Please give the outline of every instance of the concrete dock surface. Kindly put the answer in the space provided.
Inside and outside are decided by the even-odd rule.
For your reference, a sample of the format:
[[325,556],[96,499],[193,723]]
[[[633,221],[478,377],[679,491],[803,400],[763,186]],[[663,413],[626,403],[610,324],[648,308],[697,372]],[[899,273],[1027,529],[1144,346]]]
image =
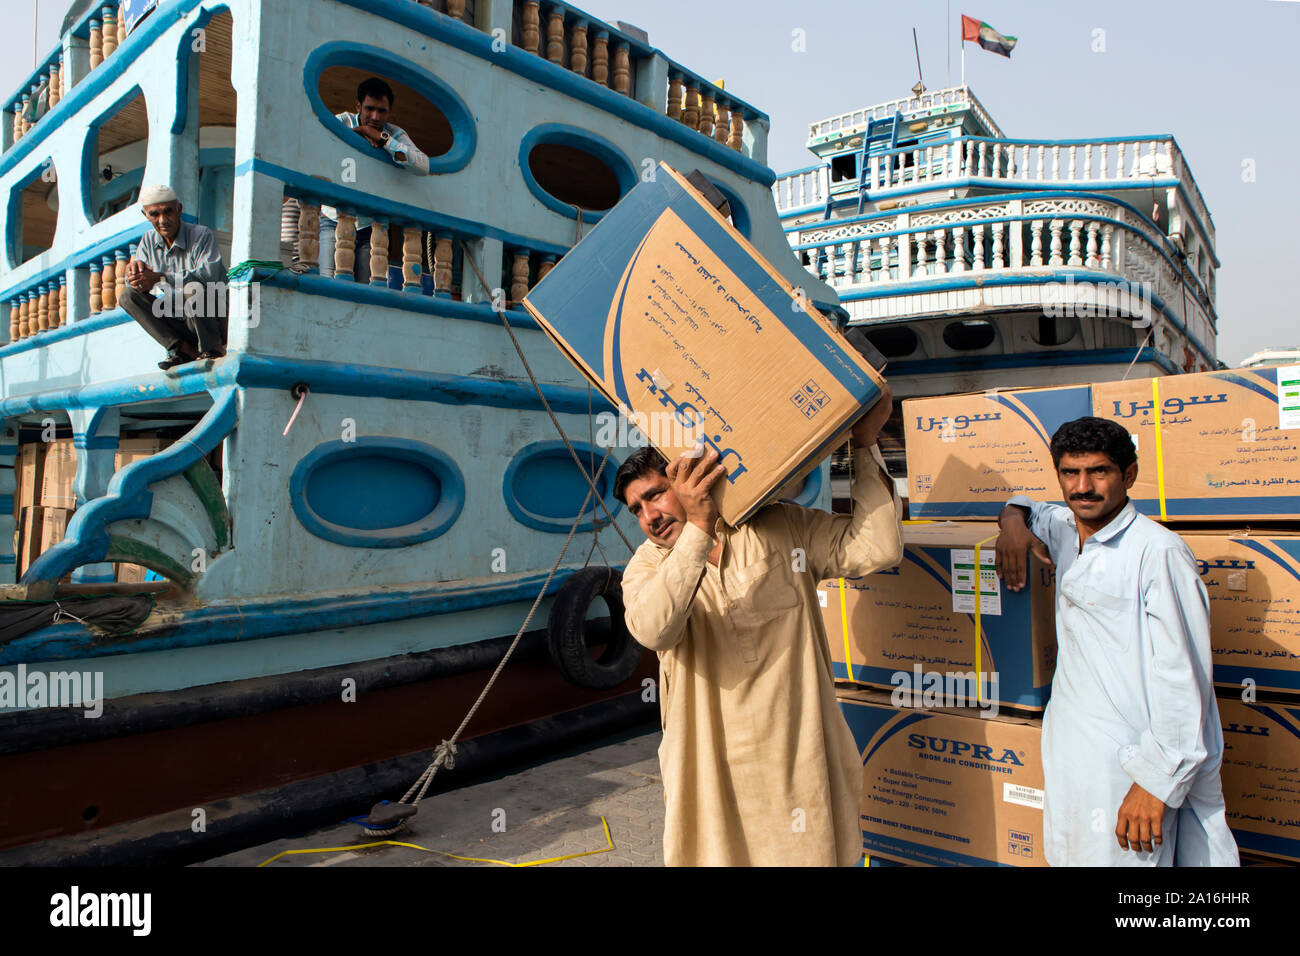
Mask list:
[[[664,798],[657,752],[662,734],[657,730],[632,736],[618,735],[581,752],[568,753],[493,779],[425,797],[417,814],[400,833],[379,839],[418,845],[436,853],[391,844],[363,849],[343,849],[378,841],[365,835],[357,823],[346,822],[208,860],[197,866],[254,867],[284,851],[330,851],[290,854],[274,860],[269,867],[350,866],[498,866],[487,859],[516,864],[546,860],[545,866],[663,866]],[[456,773],[442,768],[437,777]],[[608,840],[601,817],[608,822]]]

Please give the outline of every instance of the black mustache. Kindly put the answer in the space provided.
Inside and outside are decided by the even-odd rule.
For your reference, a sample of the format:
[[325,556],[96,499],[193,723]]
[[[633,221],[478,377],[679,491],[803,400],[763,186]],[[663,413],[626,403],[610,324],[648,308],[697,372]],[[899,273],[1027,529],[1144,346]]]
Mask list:
[[1076,494],[1069,496],[1071,501],[1102,501],[1105,499],[1100,496],[1088,494]]

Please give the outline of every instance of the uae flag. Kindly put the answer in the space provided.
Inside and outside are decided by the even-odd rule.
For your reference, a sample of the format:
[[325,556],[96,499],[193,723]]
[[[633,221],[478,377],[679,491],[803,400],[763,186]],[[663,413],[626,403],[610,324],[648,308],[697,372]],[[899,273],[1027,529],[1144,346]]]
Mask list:
[[962,42],[971,41],[976,42],[985,49],[1008,58],[1017,41],[1016,37],[1003,35],[987,24],[968,16],[962,15]]

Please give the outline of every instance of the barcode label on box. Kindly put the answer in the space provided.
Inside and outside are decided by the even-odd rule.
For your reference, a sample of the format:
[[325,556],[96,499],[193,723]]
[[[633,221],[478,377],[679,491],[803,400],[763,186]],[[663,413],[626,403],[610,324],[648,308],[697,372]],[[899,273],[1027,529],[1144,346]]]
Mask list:
[[1003,801],[1033,808],[1042,809],[1044,800],[1044,790],[1003,782]]

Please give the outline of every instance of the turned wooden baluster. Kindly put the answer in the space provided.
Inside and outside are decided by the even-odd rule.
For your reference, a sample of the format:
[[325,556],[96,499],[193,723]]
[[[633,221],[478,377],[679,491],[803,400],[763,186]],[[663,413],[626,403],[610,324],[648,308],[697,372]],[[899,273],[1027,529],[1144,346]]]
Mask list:
[[354,282],[356,222],[356,217],[339,209],[335,234],[334,267],[334,278]]
[[630,76],[629,49],[627,43],[618,43],[615,49],[613,68],[613,89],[617,92],[629,95],[630,87]]
[[1003,235],[1005,224],[1000,222],[992,224],[993,239],[992,250],[992,268],[995,270],[1000,270],[1004,268],[1004,252]]
[[529,255],[525,252],[516,252],[513,256],[511,271],[510,300],[516,303],[520,303],[529,290]]
[[315,272],[319,272],[319,232],[320,210],[319,206],[304,199],[299,199],[297,247],[297,255],[299,266]]
[[60,275],[58,282],[58,326],[66,325],[68,320],[67,285],[66,275]]
[[526,0],[523,7],[522,16],[522,35],[523,47],[528,53],[539,54],[540,34],[539,0]]
[[916,248],[916,266],[913,275],[916,277],[922,277],[927,274],[926,263],[926,237],[923,231],[914,234],[914,244]]
[[10,301],[10,341],[17,341],[20,337],[20,297],[16,297]]
[[1080,240],[1080,234],[1083,226],[1083,222],[1079,220],[1072,220],[1070,224],[1070,241],[1068,265],[1073,266],[1081,266],[1083,263],[1082,250]]
[[683,85],[682,78],[679,74],[671,73],[669,77],[669,83],[666,115],[672,119],[680,121],[682,116],[683,92]]
[[1090,222],[1088,225],[1085,267],[1092,269],[1097,268],[1099,262],[1098,253],[1098,236],[1100,228],[1100,224],[1096,222]]
[[710,138],[713,137],[716,105],[715,97],[712,91],[707,91],[702,98],[700,116],[698,127],[699,132]]
[[731,113],[730,124],[730,134],[727,140],[727,144],[732,150],[741,151],[743,144],[744,122],[743,114],[740,109],[736,109]]
[[977,224],[972,226],[972,232],[974,239],[972,271],[981,272],[985,270],[984,259],[984,224]]
[[114,252],[114,300],[119,302],[126,288],[126,271],[128,260],[126,250],[119,249]]
[[409,224],[403,227],[402,258],[403,291],[418,294],[421,290],[422,241],[423,231],[416,226]]
[[1108,224],[1103,227],[1102,232],[1101,258],[1100,265],[1101,269],[1108,271],[1111,269],[1112,259],[1112,246],[1113,226]]
[[451,236],[440,235],[436,237],[434,248],[434,283],[435,295],[442,296],[451,296],[453,269],[453,240]]
[[103,310],[107,311],[116,307],[115,285],[116,281],[115,266],[111,255],[106,255],[101,260],[102,268],[100,273],[101,295]]
[[102,297],[102,288],[99,279],[98,273],[93,263],[87,265],[89,276],[89,309],[91,314],[98,314],[103,310]]
[[370,286],[386,287],[388,276],[388,251],[389,245],[387,224],[375,220],[371,227],[370,262],[370,278],[369,282]]
[[564,51],[564,11],[562,7],[554,6],[548,12],[547,39],[547,59],[551,62],[558,64],[562,62]]
[[25,105],[21,100],[14,103],[14,116],[12,130],[13,139],[15,143],[22,138],[23,132],[22,112]]
[[958,225],[953,228],[953,257],[952,272],[966,272],[965,251],[965,226]]
[[467,5],[466,0],[446,0],[446,12],[448,16],[463,21]]
[[92,70],[103,62],[103,48],[101,28],[99,20],[91,19],[89,26],[89,65]]
[[36,328],[37,331],[44,331],[50,328],[49,297],[49,287],[46,283],[38,286]]
[[697,82],[692,82],[686,85],[681,121],[690,129],[698,129],[700,117],[700,94]]
[[1043,220],[1033,220],[1031,223],[1031,231],[1032,235],[1031,244],[1031,259],[1030,263],[1031,267],[1041,267],[1043,264],[1042,247],[1042,238]]
[[116,12],[107,6],[101,9],[102,27],[102,41],[103,59],[107,59],[117,48],[117,25]]
[[21,294],[19,298],[20,302],[18,337],[21,339],[28,336],[30,331],[29,328],[31,304],[31,292],[26,292]]
[[1061,252],[1062,248],[1061,233],[1063,226],[1063,220],[1053,219],[1050,223],[1050,237],[1049,260],[1048,264],[1052,266],[1058,266],[1064,264]]
[[587,34],[588,28],[586,22],[579,20],[574,24],[570,37],[570,70],[585,77],[588,63],[588,39]]
[[48,102],[51,109],[61,100],[61,74],[59,65],[56,64],[50,67],[49,96]]
[[548,254],[543,256],[538,268],[537,277],[538,282],[545,278],[555,266],[557,261],[557,256]]
[[730,114],[728,105],[724,100],[718,99],[716,106],[716,116],[714,132],[713,136],[714,140],[725,145],[728,139],[730,131]]
[[594,40],[591,59],[592,79],[603,86],[608,86],[609,76],[608,51],[608,33],[604,31],[598,31]]

